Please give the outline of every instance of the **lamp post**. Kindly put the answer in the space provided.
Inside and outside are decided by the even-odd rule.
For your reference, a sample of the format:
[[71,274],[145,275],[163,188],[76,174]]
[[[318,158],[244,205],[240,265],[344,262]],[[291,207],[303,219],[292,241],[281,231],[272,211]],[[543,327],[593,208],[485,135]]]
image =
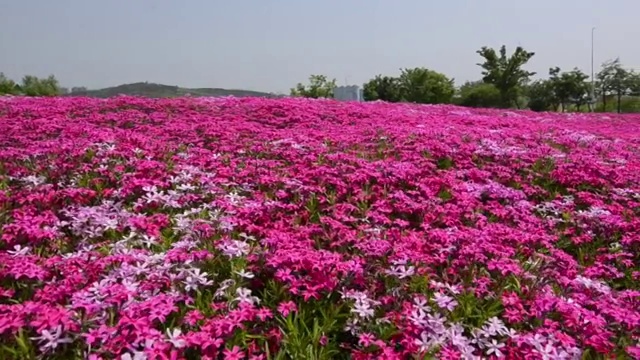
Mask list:
[[594,33],[596,28],[594,26],[591,31],[591,83],[592,87],[591,92],[591,101],[593,104],[592,106],[596,105],[595,104],[595,88],[594,67]]

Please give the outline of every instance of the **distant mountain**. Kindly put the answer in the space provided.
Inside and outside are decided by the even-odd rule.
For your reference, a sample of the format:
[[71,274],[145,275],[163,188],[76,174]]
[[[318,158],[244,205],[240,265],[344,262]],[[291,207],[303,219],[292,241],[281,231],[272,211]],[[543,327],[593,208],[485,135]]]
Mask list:
[[182,88],[177,86],[173,86],[143,82],[127,84],[102,89],[77,91],[68,94],[68,96],[84,96],[102,98],[106,98],[120,95],[139,96],[154,98],[176,97],[188,95],[195,96],[218,97],[226,96],[247,97],[267,97],[271,98],[282,97],[279,95],[257,91],[213,88]]

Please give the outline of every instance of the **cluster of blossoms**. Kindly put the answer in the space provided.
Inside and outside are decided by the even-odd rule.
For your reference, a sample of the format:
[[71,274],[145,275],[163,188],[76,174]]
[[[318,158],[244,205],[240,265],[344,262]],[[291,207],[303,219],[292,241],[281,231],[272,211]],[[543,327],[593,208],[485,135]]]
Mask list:
[[303,99],[148,99],[121,97],[111,99],[15,97],[0,102],[0,359],[50,358],[55,359],[408,359],[412,358],[477,359],[494,358],[535,359],[640,358],[640,119],[636,116],[543,114],[382,103],[365,104]]

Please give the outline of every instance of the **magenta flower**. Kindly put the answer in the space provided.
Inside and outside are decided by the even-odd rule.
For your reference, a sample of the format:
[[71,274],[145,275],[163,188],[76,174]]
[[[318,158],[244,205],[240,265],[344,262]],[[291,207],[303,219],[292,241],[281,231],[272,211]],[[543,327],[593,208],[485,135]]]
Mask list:
[[282,315],[286,317],[287,316],[291,313],[297,311],[297,307],[295,303],[290,301],[286,302],[283,302],[278,305],[278,310]]
[[245,354],[244,353],[238,346],[235,346],[231,349],[226,349],[223,351],[224,359],[227,360],[241,360],[245,358]]
[[[579,358],[587,352],[596,357],[636,356],[640,322],[637,255],[640,244],[640,188],[639,116],[633,114],[541,113],[435,105],[337,102],[333,100],[187,97],[167,99],[54,97],[50,98],[0,97],[0,335],[8,349],[21,349],[21,337],[33,336],[26,346],[38,357],[59,357],[74,353],[88,358],[177,359],[185,357],[244,359],[295,351],[291,339],[306,339],[335,356],[362,359],[407,359],[426,352],[436,358]],[[291,335],[291,321],[318,336]]]

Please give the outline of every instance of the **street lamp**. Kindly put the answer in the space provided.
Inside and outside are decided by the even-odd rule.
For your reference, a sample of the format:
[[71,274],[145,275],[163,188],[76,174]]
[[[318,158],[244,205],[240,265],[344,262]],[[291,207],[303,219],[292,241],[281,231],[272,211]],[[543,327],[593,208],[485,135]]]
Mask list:
[[594,67],[594,33],[596,28],[594,26],[591,31],[591,82],[592,88],[591,95],[592,99],[591,100],[594,104],[595,106],[595,88]]

